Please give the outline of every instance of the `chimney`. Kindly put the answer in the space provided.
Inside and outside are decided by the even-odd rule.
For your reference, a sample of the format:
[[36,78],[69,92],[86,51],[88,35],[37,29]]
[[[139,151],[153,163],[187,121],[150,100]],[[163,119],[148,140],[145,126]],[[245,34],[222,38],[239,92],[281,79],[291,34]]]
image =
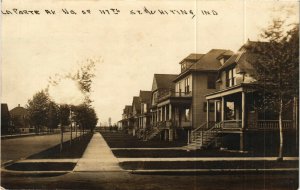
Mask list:
[[20,104],[18,104],[18,107],[20,107]]

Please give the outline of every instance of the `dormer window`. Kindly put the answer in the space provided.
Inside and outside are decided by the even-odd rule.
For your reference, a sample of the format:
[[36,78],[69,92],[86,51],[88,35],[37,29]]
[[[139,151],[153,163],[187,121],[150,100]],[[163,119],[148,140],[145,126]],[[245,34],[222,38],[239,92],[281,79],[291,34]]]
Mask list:
[[186,63],[182,63],[181,66],[181,70],[185,70],[186,68]]
[[221,65],[223,65],[225,61],[224,57],[223,59],[222,57],[220,60]]
[[230,87],[236,85],[236,70],[237,69],[233,68],[226,71],[226,87]]

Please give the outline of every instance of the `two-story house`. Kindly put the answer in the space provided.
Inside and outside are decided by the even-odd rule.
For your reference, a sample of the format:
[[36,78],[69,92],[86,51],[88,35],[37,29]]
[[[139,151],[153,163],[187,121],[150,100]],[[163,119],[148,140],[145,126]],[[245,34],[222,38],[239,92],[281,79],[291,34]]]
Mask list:
[[11,110],[10,111],[11,118],[13,126],[17,132],[24,133],[32,132],[35,129],[31,129],[30,127],[28,115],[28,110],[23,107],[20,106],[20,103],[19,105]]
[[[259,99],[264,98],[256,87],[255,81],[255,69],[251,63],[254,63],[257,58],[258,57],[246,51],[243,45],[238,52],[233,55],[219,68],[217,82],[219,89],[206,95],[207,105],[213,104],[214,110],[213,112],[206,112],[207,124],[192,131],[192,142],[190,147],[202,148],[213,145],[230,149],[236,149],[242,151],[256,148],[269,147],[277,148],[278,140],[278,118],[275,113],[269,111],[257,110],[257,104],[259,104]],[[292,118],[290,117],[294,114],[285,114],[283,124],[283,129],[289,129],[293,128]],[[293,137],[295,140],[297,137]],[[247,42],[251,43],[255,42]]]
[[122,120],[120,121],[122,130],[127,131],[129,134],[129,127],[132,126],[132,106],[130,105],[126,105],[123,110],[122,116]]
[[132,102],[132,115],[133,121],[132,132],[133,136],[136,136],[136,132],[138,131],[139,127],[139,119],[141,114],[141,110],[140,103],[141,105],[140,98],[138,96],[134,96]]
[[175,88],[163,91],[157,96],[157,108],[161,116],[159,128],[161,129],[163,138],[170,141],[178,139],[182,140],[188,137],[191,130],[198,127],[202,124],[206,122],[206,111],[213,111],[213,104],[207,109],[205,94],[212,92],[216,90],[216,83],[215,83],[218,72],[218,70],[222,65],[233,53],[232,51],[220,49],[213,49],[205,54],[191,54],[180,62],[181,69],[181,73],[175,77],[173,81]]
[[144,91],[140,90],[139,96],[140,108],[140,114],[138,118],[138,137],[141,138],[145,138],[145,131],[150,128],[150,121],[151,117],[150,112],[151,98],[152,92],[150,91]]
[[152,86],[151,105],[150,104],[151,119],[150,123],[151,127],[147,132],[145,138],[149,140],[159,135],[160,139],[167,139],[167,135],[168,131],[166,128],[166,130],[160,125],[164,124],[164,121],[168,120],[170,116],[169,116],[172,109],[168,108],[165,106],[159,105],[159,100],[162,95],[171,91],[175,91],[175,83],[172,81],[178,76],[174,74],[154,74]]

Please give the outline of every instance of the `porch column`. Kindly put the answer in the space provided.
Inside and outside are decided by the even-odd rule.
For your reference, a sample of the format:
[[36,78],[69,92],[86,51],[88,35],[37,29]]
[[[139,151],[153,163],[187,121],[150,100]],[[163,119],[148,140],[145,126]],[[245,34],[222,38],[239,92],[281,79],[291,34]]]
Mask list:
[[222,97],[221,102],[221,121],[224,121],[225,117],[224,119],[225,104],[225,100],[224,97]]
[[162,112],[163,114],[163,108],[161,106],[160,111],[160,121],[164,120],[163,119],[162,114],[163,116]]
[[171,122],[173,118],[172,117],[172,106],[173,105],[169,104],[169,119]]
[[166,122],[167,118],[167,108],[166,110],[167,106],[165,104],[164,109],[164,114],[165,112],[164,116],[166,117],[164,119]]
[[209,100],[207,100],[206,103],[206,109],[207,113],[206,117],[207,125],[207,129],[209,126]]
[[214,101],[214,121],[217,122],[217,101]]
[[242,92],[242,129],[246,128],[245,127],[245,92]]
[[169,129],[169,141],[173,141],[173,137],[174,133],[173,135],[173,129]]
[[165,131],[164,140],[167,141],[168,141],[168,130],[163,130]]
[[244,151],[244,137],[245,121],[245,92],[242,92],[242,121],[241,125],[242,129],[240,136],[240,151]]

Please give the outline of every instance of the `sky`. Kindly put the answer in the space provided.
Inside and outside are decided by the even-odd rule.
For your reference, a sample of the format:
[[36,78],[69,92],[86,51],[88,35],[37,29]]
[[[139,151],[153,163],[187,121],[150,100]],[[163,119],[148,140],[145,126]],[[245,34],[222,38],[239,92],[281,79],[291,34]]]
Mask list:
[[[117,0],[113,1],[103,0],[89,0],[85,1],[65,0],[56,1],[52,0],[2,0],[2,12],[6,13],[10,11],[13,14],[1,14],[1,103],[7,103],[10,110],[19,104],[25,108],[28,100],[37,92],[47,87],[49,78],[57,73],[64,74],[75,70],[87,59],[101,60],[96,66],[96,76],[93,80],[91,97],[100,122],[104,124],[108,122],[108,118],[112,117],[112,124],[122,119],[122,112],[125,105],[131,105],[133,96],[138,96],[140,90],[151,90],[154,73],[179,74],[180,70],[179,62],[191,53],[205,53],[212,49],[229,49],[236,52],[248,39],[255,41],[262,29],[267,27],[272,19],[279,16],[286,17],[291,22],[297,22],[299,17],[298,2],[294,0],[290,1],[220,0],[207,1],[185,0],[170,1],[144,0]],[[150,15],[143,12],[145,7],[149,10],[192,10],[195,15],[182,15],[174,14],[162,15],[158,14]],[[40,10],[40,15],[16,14],[12,9],[23,10]],[[112,9],[119,9],[119,14],[100,14],[100,10]],[[62,93],[76,96],[69,87],[61,88],[66,90]],[[61,9],[74,10],[77,14],[64,14]],[[44,9],[56,11],[54,15],[47,15]],[[82,14],[82,10],[90,10],[91,14]],[[211,15],[202,15],[203,10],[209,11]],[[289,10],[289,15],[285,12],[283,6]],[[143,14],[138,14],[137,10],[141,10]],[[213,15],[213,9],[217,15]],[[130,14],[131,10],[134,14]]]

